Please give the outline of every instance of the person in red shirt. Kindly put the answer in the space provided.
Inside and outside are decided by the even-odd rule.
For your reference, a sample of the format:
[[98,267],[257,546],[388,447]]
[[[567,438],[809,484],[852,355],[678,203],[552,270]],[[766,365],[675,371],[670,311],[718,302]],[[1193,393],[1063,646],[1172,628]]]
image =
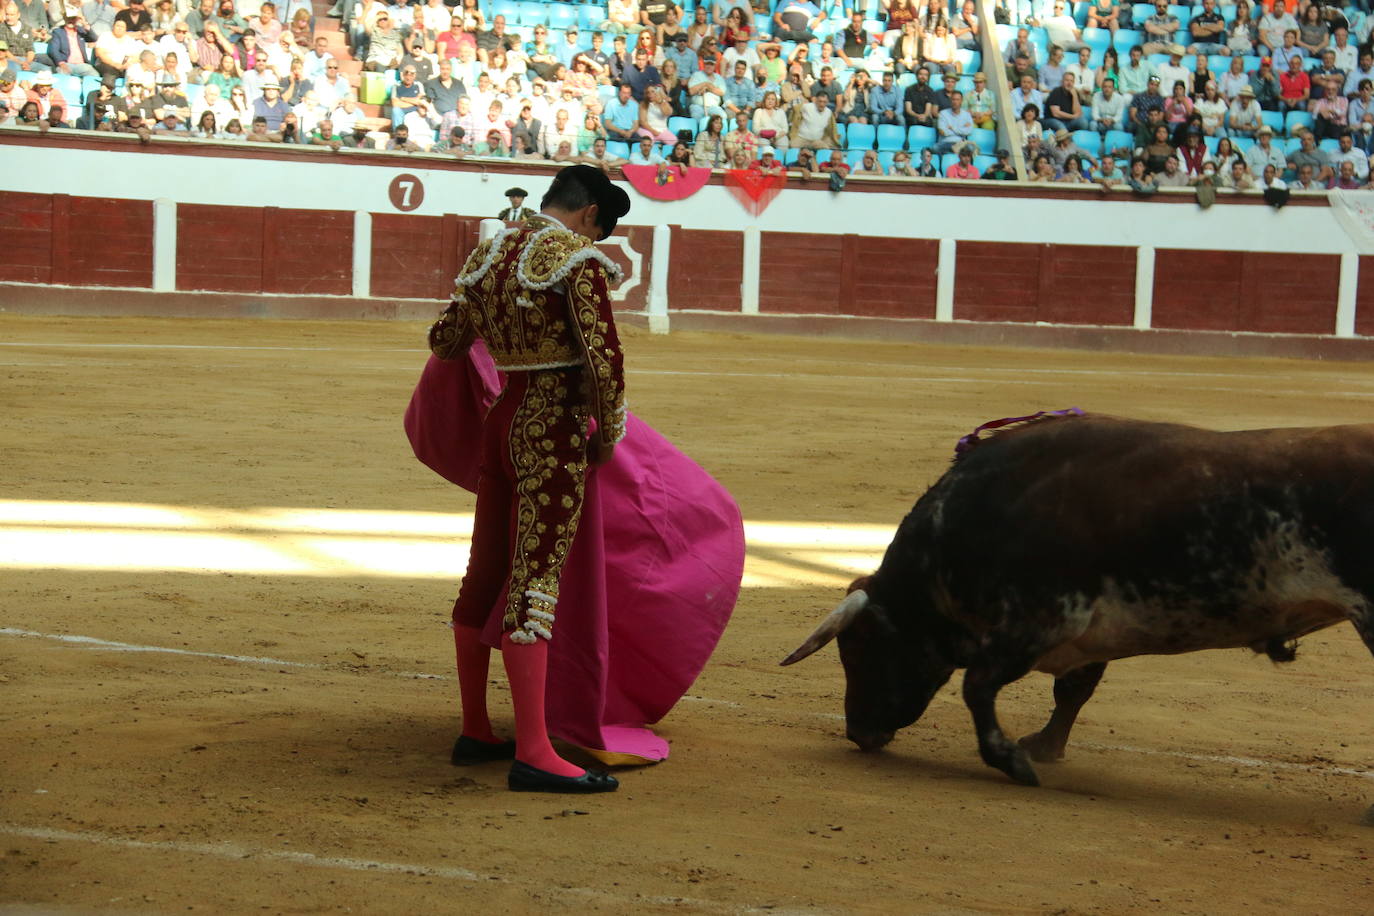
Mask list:
[[957,153],[957,162],[949,166],[946,170],[945,177],[952,179],[977,179],[981,176],[978,168],[973,165],[973,147],[966,143]]
[[1312,87],[1310,77],[1302,68],[1303,59],[1298,54],[1289,58],[1289,69],[1279,76],[1281,105],[1283,111],[1306,110],[1311,94]]
[[439,35],[436,40],[436,51],[439,59],[457,59],[459,55],[459,49],[464,45],[468,45],[477,50],[475,36],[463,30],[463,18],[459,16],[453,16],[450,30]]

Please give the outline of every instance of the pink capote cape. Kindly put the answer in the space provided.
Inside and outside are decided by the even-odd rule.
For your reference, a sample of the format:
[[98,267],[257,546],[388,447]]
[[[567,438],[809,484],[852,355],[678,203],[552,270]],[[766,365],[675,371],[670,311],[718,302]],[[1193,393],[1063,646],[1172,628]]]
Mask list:
[[[589,469],[580,526],[561,577],[555,636],[551,644],[545,716],[550,734],[587,749],[608,764],[651,762],[667,758],[669,744],[645,726],[660,720],[691,686],[713,651],[732,613],[742,578],[745,545],[740,510],[724,488],[653,429],[631,414],[612,462]],[[482,421],[504,384],[480,340],[459,360],[428,359],[403,421],[417,459],[451,482],[475,493],[478,476]],[[484,634],[485,642],[499,648],[502,607],[494,608]]]

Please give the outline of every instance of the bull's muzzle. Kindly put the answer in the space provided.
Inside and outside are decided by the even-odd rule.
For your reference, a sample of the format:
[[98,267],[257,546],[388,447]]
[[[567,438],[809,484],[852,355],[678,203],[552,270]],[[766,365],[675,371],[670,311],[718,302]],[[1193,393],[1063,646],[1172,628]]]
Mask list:
[[862,751],[869,752],[878,750],[884,747],[894,738],[895,731],[870,730],[851,726],[847,730],[847,737],[857,745]]

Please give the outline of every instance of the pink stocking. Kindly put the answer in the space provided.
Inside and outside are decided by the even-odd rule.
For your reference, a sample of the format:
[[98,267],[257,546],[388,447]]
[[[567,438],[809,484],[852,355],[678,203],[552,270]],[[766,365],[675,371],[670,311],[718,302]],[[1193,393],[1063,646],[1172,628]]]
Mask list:
[[509,633],[502,637],[502,655],[511,689],[516,725],[516,759],[538,769],[563,776],[578,777],[586,771],[558,757],[549,740],[545,722],[545,690],[549,646],[546,640],[538,639],[532,644],[519,644],[511,641]]
[[456,624],[453,628],[454,632],[462,714],[462,735],[489,743],[499,743],[500,739],[492,731],[487,705],[487,683],[489,664],[490,648],[480,641],[480,629]]

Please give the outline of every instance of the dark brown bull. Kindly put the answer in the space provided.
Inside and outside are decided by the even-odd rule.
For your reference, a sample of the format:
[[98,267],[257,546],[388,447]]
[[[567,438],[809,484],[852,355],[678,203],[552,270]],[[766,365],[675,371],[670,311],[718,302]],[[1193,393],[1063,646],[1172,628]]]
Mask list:
[[[865,750],[881,749],[899,729],[915,722],[956,668],[964,668],[963,696],[973,718],[983,761],[1025,785],[1039,784],[1031,762],[1060,760],[1078,712],[1114,658],[1246,646],[1282,662],[1293,659],[1293,639],[1349,619],[1374,652],[1374,426],[1218,432],[1177,425],[1088,416],[1037,421],[998,432],[962,457],[924,494],[901,524],[877,571],[856,586],[784,665],[806,657],[837,637],[847,682],[845,707],[848,737]],[[1015,743],[1003,733],[994,710],[999,689],[1035,669],[1055,675],[1053,715],[1042,730]]]

